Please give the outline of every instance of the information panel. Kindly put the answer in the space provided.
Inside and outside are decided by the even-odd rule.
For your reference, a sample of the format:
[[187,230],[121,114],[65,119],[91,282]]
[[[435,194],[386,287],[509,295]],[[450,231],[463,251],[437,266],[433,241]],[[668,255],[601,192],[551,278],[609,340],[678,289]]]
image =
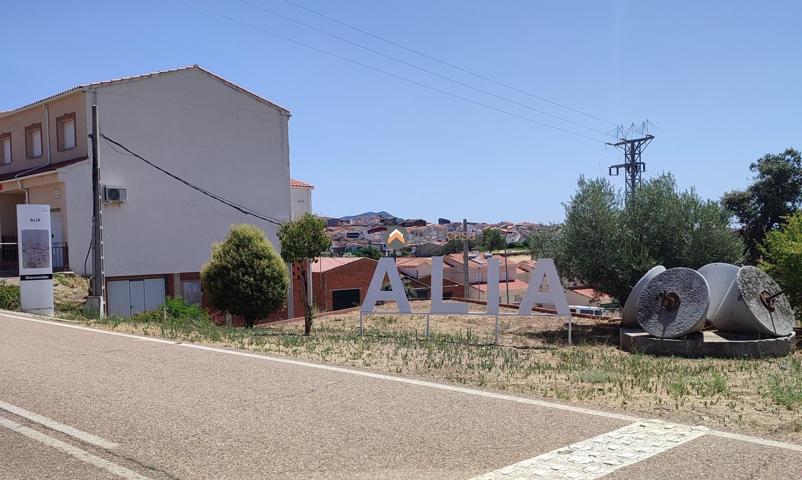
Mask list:
[[20,283],[21,311],[52,316],[54,312],[53,283],[50,211],[50,205],[18,204],[17,209],[17,231]]

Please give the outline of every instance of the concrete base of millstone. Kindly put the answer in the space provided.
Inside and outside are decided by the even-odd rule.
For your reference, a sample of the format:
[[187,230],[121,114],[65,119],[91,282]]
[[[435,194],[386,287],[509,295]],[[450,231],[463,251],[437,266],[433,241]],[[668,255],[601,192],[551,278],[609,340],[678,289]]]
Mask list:
[[795,333],[785,337],[771,338],[752,336],[716,331],[706,331],[693,333],[683,338],[673,339],[662,339],[651,336],[642,329],[630,328],[620,328],[620,347],[623,351],[644,353],[655,355],[669,355],[693,358],[702,357],[776,357],[787,356],[793,351],[796,341]]

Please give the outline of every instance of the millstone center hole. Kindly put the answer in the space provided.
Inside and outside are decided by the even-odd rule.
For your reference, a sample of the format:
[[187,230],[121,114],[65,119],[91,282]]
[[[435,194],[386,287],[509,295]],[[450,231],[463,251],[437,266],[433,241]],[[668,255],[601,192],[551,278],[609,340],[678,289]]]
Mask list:
[[669,311],[674,311],[678,309],[680,305],[681,301],[679,295],[675,292],[662,292],[658,295],[661,300],[661,306],[664,310]]
[[775,309],[775,297],[778,295],[772,295],[769,291],[763,290],[760,294],[760,298],[761,302],[768,311],[773,312]]

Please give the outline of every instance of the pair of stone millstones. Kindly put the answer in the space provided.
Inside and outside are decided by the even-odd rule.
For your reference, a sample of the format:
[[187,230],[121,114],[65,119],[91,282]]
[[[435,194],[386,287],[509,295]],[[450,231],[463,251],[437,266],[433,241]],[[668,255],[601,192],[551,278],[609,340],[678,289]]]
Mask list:
[[661,338],[676,338],[702,330],[708,319],[718,330],[746,334],[754,334],[772,336],[786,336],[793,332],[794,316],[789,302],[776,283],[770,276],[758,268],[750,266],[740,267],[722,263],[713,263],[701,267],[698,271],[688,268],[680,267],[667,270],[661,266],[654,267],[646,273],[634,287],[625,304],[622,316],[623,326],[634,327],[637,323],[650,335]]

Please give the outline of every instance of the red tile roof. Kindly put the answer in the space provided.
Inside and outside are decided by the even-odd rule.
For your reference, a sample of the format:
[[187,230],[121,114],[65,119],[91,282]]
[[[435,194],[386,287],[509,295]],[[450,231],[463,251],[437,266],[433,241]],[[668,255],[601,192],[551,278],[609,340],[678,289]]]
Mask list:
[[[528,283],[518,280],[513,280],[509,282],[500,281],[499,286],[500,292],[504,292],[506,289],[506,285],[509,284],[509,290],[526,290],[528,287]],[[472,284],[471,286],[483,292],[487,292],[488,288],[488,283],[483,283],[481,284]]]
[[[444,262],[445,264],[454,266],[459,265],[461,266],[464,265],[464,260],[463,253],[452,253],[444,257]],[[475,258],[469,258],[469,266],[475,266],[479,264]]]
[[326,272],[349,264],[360,260],[375,261],[371,259],[363,257],[320,257],[313,261],[312,268],[313,273]]
[[12,179],[23,179],[28,176],[54,171],[61,167],[63,167],[87,160],[87,155],[75,158],[42,166],[26,170],[19,170],[5,173],[0,176],[0,181],[4,181]]
[[608,295],[591,288],[578,288],[576,289],[570,289],[574,292],[580,295],[590,298],[594,299],[598,299],[602,303],[607,303],[612,301],[612,297]]
[[536,262],[532,260],[525,260],[518,263],[518,267],[522,270],[526,272],[531,272],[534,268]]
[[291,187],[310,188],[314,188],[314,186],[305,182],[295,179],[290,178],[290,185]]
[[397,257],[396,262],[397,266],[412,267],[417,267],[423,264],[427,263],[431,263],[431,259],[426,257]]

